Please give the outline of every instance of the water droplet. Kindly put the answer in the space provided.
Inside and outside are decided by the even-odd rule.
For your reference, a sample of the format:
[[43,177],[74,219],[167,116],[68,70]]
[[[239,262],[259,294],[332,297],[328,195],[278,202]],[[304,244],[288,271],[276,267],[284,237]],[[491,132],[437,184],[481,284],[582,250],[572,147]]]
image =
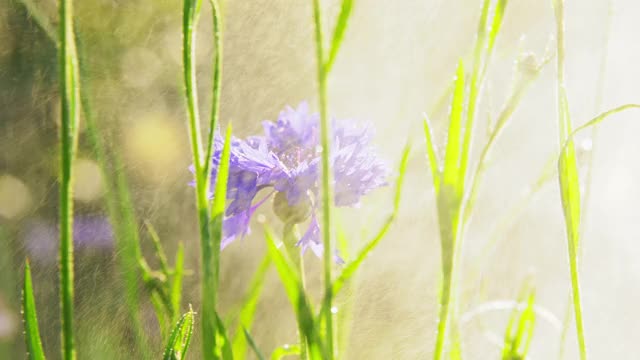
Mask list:
[[338,308],[334,306],[331,308],[331,313],[333,314],[337,314],[338,312]]

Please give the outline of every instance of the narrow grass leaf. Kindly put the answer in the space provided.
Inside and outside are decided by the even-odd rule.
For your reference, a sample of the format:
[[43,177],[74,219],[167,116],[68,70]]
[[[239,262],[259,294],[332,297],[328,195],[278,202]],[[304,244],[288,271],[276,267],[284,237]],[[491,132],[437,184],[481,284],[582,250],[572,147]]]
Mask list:
[[59,214],[60,241],[59,252],[61,317],[62,321],[62,356],[64,360],[75,360],[74,315],[73,303],[74,299],[74,261],[73,238],[73,176],[72,169],[76,153],[79,127],[80,111],[78,61],[76,51],[73,18],[72,0],[59,0],[58,4],[59,12],[59,75],[61,114],[60,143]]
[[[580,220],[580,194],[576,156],[573,140],[568,137],[572,132],[571,122],[564,80],[565,66],[565,35],[564,12],[564,0],[553,0],[554,13],[556,22],[557,52],[557,71],[556,84],[559,130],[559,135],[561,150],[560,160],[558,164],[558,172],[562,205],[564,214],[567,239],[572,295],[578,346],[581,360],[587,360],[587,353],[581,301],[581,294],[579,276],[578,256]],[[567,146],[563,145],[568,142]]]
[[437,156],[435,145],[433,141],[432,128],[430,121],[426,113],[423,114],[424,119],[423,124],[425,136],[427,150],[427,154],[432,177],[432,179],[435,191],[437,193],[439,192],[440,178],[441,174],[439,169],[440,163]]
[[328,352],[320,338],[311,309],[306,297],[299,274],[295,267],[280,251],[275,244],[273,235],[268,228],[265,231],[265,236],[267,241],[268,251],[285,289],[288,298],[294,309],[300,330],[303,334],[308,343],[310,359],[328,359]]
[[[262,291],[267,272],[271,263],[270,254],[266,253],[261,263],[252,278],[249,289],[241,306],[239,314],[238,329],[242,328],[247,331],[251,329],[253,324],[258,302]],[[236,335],[233,341],[233,352],[237,358],[244,358],[247,350],[246,346],[247,344],[245,336],[239,336],[239,331],[236,331]]]
[[410,144],[406,144],[402,154],[397,178],[395,188],[393,212],[391,213],[378,232],[364,247],[358,254],[354,260],[347,265],[345,267],[333,284],[333,293],[336,294],[341,290],[344,285],[354,274],[370,253],[379,243],[385,236],[398,213],[404,179],[406,172],[411,147]]
[[343,40],[348,21],[352,11],[354,0],[342,0],[342,4],[341,7],[333,34],[330,48],[324,70],[327,74],[330,72],[338,53],[338,51]]
[[163,354],[163,360],[181,360],[185,358],[190,342],[193,330],[195,313],[191,310],[190,310],[181,317],[174,327],[171,333]]
[[462,60],[460,60],[457,67],[455,80],[454,91],[449,119],[449,126],[445,156],[442,185],[457,188],[459,180],[459,170],[461,154],[461,142],[462,128],[461,123],[464,106],[465,78],[464,66]]
[[254,352],[254,353],[258,359],[259,360],[264,360],[265,358],[264,356],[258,347],[253,338],[247,329],[243,327],[242,329],[244,333],[244,336],[246,340]]
[[585,129],[596,125],[600,123],[606,119],[610,116],[619,112],[630,109],[640,109],[640,104],[625,104],[604,112],[598,115],[592,119],[580,126],[579,126],[572,131],[568,137],[567,141],[563,145],[563,149],[568,146],[568,141],[574,138],[577,133]]
[[25,337],[28,360],[44,360],[45,358],[44,352],[42,347],[38,323],[37,320],[35,300],[33,293],[32,282],[32,278],[28,260],[25,264],[24,274],[23,295],[23,317],[25,332]]
[[233,360],[234,356],[233,352],[232,345],[229,339],[228,333],[224,324],[219,315],[216,312],[216,340],[215,342],[216,346],[215,353],[217,358],[227,360]]
[[174,312],[172,321],[176,321],[181,308],[182,294],[182,287],[184,272],[184,244],[181,242],[179,242],[174,266],[173,270],[171,286],[171,300],[172,308]]
[[526,299],[526,305],[523,310],[521,306],[515,306],[512,312],[506,329],[505,334],[502,356],[502,360],[517,360],[527,358],[529,346],[533,337],[536,319],[535,306],[535,291],[525,286],[517,304],[522,304]]

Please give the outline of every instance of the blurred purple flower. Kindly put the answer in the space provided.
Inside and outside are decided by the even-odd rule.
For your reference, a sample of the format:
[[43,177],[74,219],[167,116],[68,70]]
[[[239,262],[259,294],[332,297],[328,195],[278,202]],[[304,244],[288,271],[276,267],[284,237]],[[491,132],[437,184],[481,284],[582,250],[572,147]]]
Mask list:
[[[74,219],[73,228],[74,246],[79,249],[109,250],[113,248],[113,231],[110,223],[105,217],[99,216],[79,216]],[[32,220],[28,224],[24,234],[25,246],[30,256],[40,261],[55,260],[59,242],[59,229],[57,224],[43,220]]]
[[[319,201],[319,183],[321,168],[320,121],[318,114],[309,113],[307,102],[303,102],[296,108],[286,107],[275,122],[263,121],[264,136],[251,136],[243,140],[233,137],[231,141],[230,169],[227,196],[229,203],[225,213],[222,244],[223,248],[236,238],[241,237],[250,232],[249,224],[254,211],[275,193],[274,206],[275,213],[285,222],[301,223],[311,217],[308,228],[297,245],[304,251],[309,248],[320,257],[322,253],[322,245],[320,241],[320,229],[314,213]],[[345,126],[342,121],[334,121],[330,165],[334,172],[334,201],[336,206],[358,206],[361,197],[374,189],[386,185],[387,169],[370,146],[371,132],[369,127]],[[212,189],[223,146],[223,138],[218,133],[215,143],[215,150],[212,160]],[[260,191],[268,188],[270,193],[255,203],[255,198]]]

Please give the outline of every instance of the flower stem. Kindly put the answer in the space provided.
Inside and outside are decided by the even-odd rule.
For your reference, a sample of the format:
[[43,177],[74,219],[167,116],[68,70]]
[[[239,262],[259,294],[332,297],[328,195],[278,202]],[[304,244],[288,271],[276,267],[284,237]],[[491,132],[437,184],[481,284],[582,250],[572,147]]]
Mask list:
[[60,289],[62,320],[62,359],[71,360],[75,359],[75,346],[73,328],[74,269],[73,252],[73,183],[72,168],[77,146],[77,139],[79,119],[79,99],[78,66],[73,28],[73,12],[71,0],[59,0],[59,7],[60,24],[59,29],[59,67],[61,102],[61,122],[60,145],[61,157],[60,190],[60,273]]
[[[306,292],[306,286],[304,264],[303,254],[301,253],[300,248],[296,245],[300,237],[299,237],[296,224],[289,222],[284,224],[283,233],[283,242],[288,255],[296,266],[299,272],[303,290]],[[298,329],[300,352],[300,359],[305,360],[308,358],[307,351],[307,341],[304,335],[303,323],[298,322]]]
[[[332,263],[331,236],[331,170],[329,165],[330,153],[330,143],[329,138],[330,130],[327,115],[327,75],[325,65],[324,40],[324,34],[322,24],[322,16],[320,6],[320,0],[313,0],[317,64],[318,88],[318,94],[320,115],[321,131],[322,163],[322,180],[323,246],[324,250],[323,255],[324,273],[325,295],[324,300],[326,308],[331,309],[333,296],[332,289],[332,282],[331,269]],[[332,360],[333,357],[333,316],[330,310],[325,313],[327,352]]]

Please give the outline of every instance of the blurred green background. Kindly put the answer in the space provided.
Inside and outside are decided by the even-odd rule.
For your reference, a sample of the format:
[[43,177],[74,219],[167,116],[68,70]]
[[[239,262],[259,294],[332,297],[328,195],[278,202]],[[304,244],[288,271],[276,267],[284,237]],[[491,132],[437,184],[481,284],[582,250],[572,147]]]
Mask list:
[[[394,169],[408,137],[415,143],[399,218],[391,232],[365,265],[358,282],[337,302],[354,304],[346,359],[427,359],[435,339],[440,255],[435,207],[421,135],[421,112],[428,111],[436,125],[436,141],[443,145],[446,109],[437,110],[438,100],[449,85],[458,57],[469,57],[481,2],[472,0],[359,0],[329,84],[330,115],[374,123],[376,146]],[[129,179],[138,218],[154,224],[171,259],[179,241],[186,243],[187,267],[194,273],[186,278],[184,301],[198,309],[197,262],[199,258],[193,189],[186,185],[191,179],[181,67],[181,2],[176,0],[75,0],[77,30],[89,76],[93,109],[111,152],[116,150],[125,161],[121,170]],[[31,258],[43,343],[52,360],[59,356],[59,314],[56,239],[59,106],[56,49],[26,7],[37,8],[53,29],[58,21],[55,0],[8,0],[0,3],[0,359],[24,358],[19,302],[24,258]],[[537,303],[553,315],[538,322],[530,357],[537,359],[553,359],[558,351],[559,327],[566,310],[569,283],[563,222],[556,179],[531,190],[551,155],[557,151],[553,63],[533,85],[495,149],[465,241],[462,287],[462,311],[467,314],[488,301],[514,299],[524,278],[530,275],[537,289]],[[578,138],[582,160],[595,148],[593,180],[584,236],[583,283],[586,328],[592,359],[626,358],[637,346],[640,290],[639,233],[640,170],[637,113],[628,112],[602,127],[596,139]],[[221,120],[232,123],[238,137],[261,132],[261,120],[275,120],[282,107],[308,99],[315,109],[315,68],[311,2],[286,0],[224,0],[224,57]],[[572,115],[577,125],[596,115],[599,70],[607,31],[610,35],[602,109],[640,99],[639,1],[567,0],[567,82]],[[78,246],[76,262],[76,324],[80,359],[132,359],[121,269],[116,266],[116,249],[105,239]],[[551,1],[523,0],[510,2],[480,109],[480,119],[496,117],[520,68],[514,62],[532,50],[540,60],[553,42],[554,25]],[[253,224],[254,233],[223,251],[221,306],[223,315],[240,300],[265,250],[259,224]],[[277,278],[271,273],[260,302],[253,336],[264,350],[296,341],[295,321]],[[105,217],[104,181],[87,140],[81,133],[76,171],[76,210],[80,217]],[[339,222],[357,250],[390,211],[392,188],[374,191],[359,208],[339,211]],[[497,358],[500,349],[491,340],[502,335],[509,312],[495,309],[467,319],[462,328],[467,359]],[[204,7],[198,37],[198,65],[201,111],[206,115],[210,102],[211,29],[208,5]],[[145,326],[157,350],[160,336],[150,302],[142,302]],[[312,292],[321,288],[320,261],[309,255],[309,286]],[[567,359],[576,358],[572,326],[567,344]],[[484,144],[487,121],[480,121],[475,140]],[[330,16],[338,13],[338,1],[323,1]],[[261,209],[264,222],[272,218],[269,207]],[[153,246],[143,235],[142,244],[148,254]],[[191,346],[192,357],[200,346]]]

